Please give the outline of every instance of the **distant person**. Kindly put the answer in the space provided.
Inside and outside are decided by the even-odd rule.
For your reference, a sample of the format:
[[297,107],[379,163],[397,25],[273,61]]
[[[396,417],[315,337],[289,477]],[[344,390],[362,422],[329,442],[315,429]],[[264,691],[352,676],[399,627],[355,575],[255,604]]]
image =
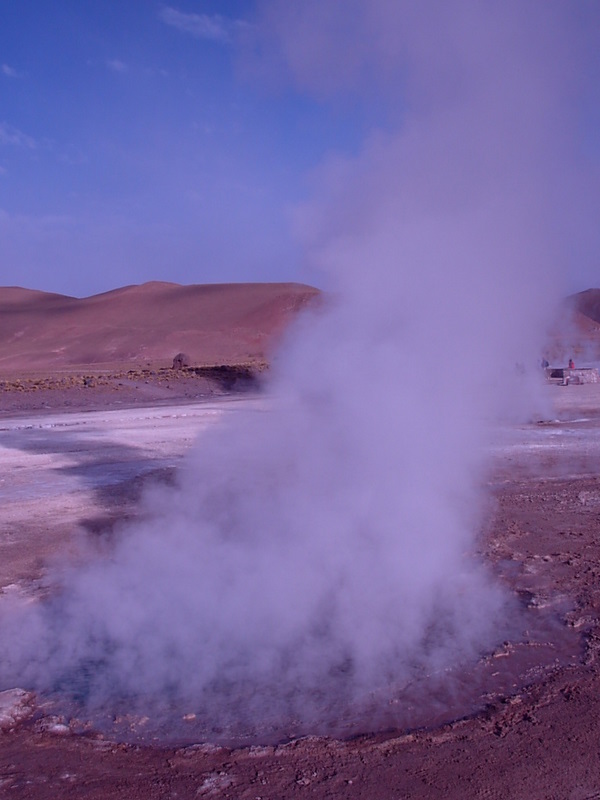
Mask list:
[[541,366],[542,370],[546,370],[549,366],[549,361],[545,358],[544,357],[541,361]]
[[568,365],[569,369],[574,369],[575,367],[575,366],[574,362],[572,358],[570,358],[569,361]]

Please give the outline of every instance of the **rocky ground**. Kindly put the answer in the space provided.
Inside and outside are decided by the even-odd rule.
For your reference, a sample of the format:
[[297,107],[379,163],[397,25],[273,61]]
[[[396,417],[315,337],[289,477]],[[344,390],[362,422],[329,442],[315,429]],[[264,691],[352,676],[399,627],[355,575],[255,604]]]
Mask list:
[[48,412],[60,410],[94,410],[165,403],[179,403],[205,399],[256,389],[268,367],[263,360],[245,364],[174,368],[155,365],[144,367],[125,368],[121,365],[106,366],[101,369],[91,367],[56,370],[50,376],[45,372],[18,372],[6,374],[0,379],[0,412],[4,415],[27,413],[33,411]]
[[[548,387],[557,419],[513,428],[500,435],[487,481],[492,493],[489,524],[479,544],[484,557],[517,599],[534,635],[518,637],[482,658],[482,667],[491,678],[504,673],[511,679],[491,684],[470,709],[464,703],[451,722],[416,729],[369,733],[347,740],[310,737],[274,745],[234,749],[205,744],[173,747],[121,743],[79,726],[74,720],[51,713],[25,688],[0,695],[0,796],[15,798],[189,798],[206,797],[259,799],[304,798],[534,798],[589,800],[600,797],[600,474],[600,388],[593,386]],[[57,449],[81,470],[89,467],[82,435],[62,441],[59,448],[46,437],[31,438],[47,416],[67,408],[101,408],[107,396],[123,398],[122,406],[142,407],[143,391],[131,397],[100,384],[0,389],[2,455],[18,450],[35,458],[58,458]],[[132,513],[142,475],[175,463],[182,450],[182,440],[173,435],[171,445],[151,452],[147,444],[121,439],[122,449],[102,449],[93,467],[104,464],[118,513]],[[33,535],[19,559],[3,546],[1,583],[5,591],[26,591],[42,575],[52,535],[61,526],[45,521],[44,537]],[[71,516],[54,541],[65,543],[72,520],[87,516],[102,520],[102,491],[80,495],[72,485],[42,484],[59,509],[61,498],[72,498]],[[27,503],[37,502],[23,487],[21,531],[40,530],[40,516],[27,522]],[[216,398],[194,397],[196,427],[206,424],[200,408]],[[148,405],[171,399],[180,404],[191,398],[172,389],[167,398],[146,397]],[[10,535],[6,507],[2,536]],[[13,481],[25,474],[14,466]],[[130,471],[116,469],[126,461]]]

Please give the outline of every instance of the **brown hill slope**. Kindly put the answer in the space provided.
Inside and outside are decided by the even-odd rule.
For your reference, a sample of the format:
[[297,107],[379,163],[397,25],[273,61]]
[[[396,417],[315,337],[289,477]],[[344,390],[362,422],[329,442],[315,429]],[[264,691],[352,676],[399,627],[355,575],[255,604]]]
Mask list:
[[239,363],[264,359],[274,341],[295,314],[319,294],[318,290],[306,285],[289,283],[197,285],[152,282],[130,286],[82,299],[14,287],[0,288],[0,371],[55,369],[78,365],[160,362],[170,363],[176,353],[182,351],[188,354],[193,364]]
[[573,309],[576,313],[581,315],[596,324],[596,328],[600,330],[600,289],[596,289],[592,288],[570,296],[566,301]]
[[574,358],[576,364],[594,363],[600,360],[600,289],[590,289],[568,296],[562,304],[549,336],[549,355],[552,363],[566,365],[569,358]]

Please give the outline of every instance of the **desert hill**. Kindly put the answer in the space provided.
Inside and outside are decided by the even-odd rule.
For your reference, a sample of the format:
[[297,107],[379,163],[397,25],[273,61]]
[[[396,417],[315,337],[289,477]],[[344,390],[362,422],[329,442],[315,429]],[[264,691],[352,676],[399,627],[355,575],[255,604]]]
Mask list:
[[549,336],[549,352],[551,359],[556,363],[566,363],[571,356],[580,364],[600,362],[600,289],[593,288],[568,296],[563,302]]
[[82,299],[16,287],[0,287],[0,371],[55,369],[81,365],[171,362],[177,352],[186,352],[194,364],[203,365],[260,361],[266,358],[274,342],[294,316],[319,294],[318,289],[302,284],[288,283],[189,285],[161,282],[151,282],[117,289]]
[[[193,365],[256,363],[267,359],[277,339],[296,314],[320,294],[316,288],[297,283],[265,283],[186,285],[155,281],[137,285],[127,286],[82,299],[18,287],[0,287],[0,373],[70,369],[81,366],[160,364],[168,367],[178,352],[185,352]],[[552,362],[559,363],[572,356],[580,363],[600,360],[600,289],[590,289],[567,297],[563,303],[550,336],[548,354]]]
[[600,289],[589,289],[567,297],[567,303],[572,309],[574,313],[582,318],[581,323],[589,330],[593,330],[600,331]]

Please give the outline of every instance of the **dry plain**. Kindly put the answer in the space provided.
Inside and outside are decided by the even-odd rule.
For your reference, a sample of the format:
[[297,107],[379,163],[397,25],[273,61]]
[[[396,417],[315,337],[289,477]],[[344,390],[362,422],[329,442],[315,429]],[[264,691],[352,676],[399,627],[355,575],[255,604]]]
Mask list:
[[[478,696],[463,698],[448,721],[433,720],[412,730],[367,731],[349,738],[306,737],[274,745],[232,748],[198,742],[175,745],[128,743],[79,727],[75,721],[54,715],[31,693],[5,695],[0,740],[0,796],[19,798],[193,798],[198,797],[263,798],[546,798],[584,800],[600,797],[600,625],[600,386],[546,386],[553,419],[502,429],[490,454],[492,467],[485,479],[491,494],[489,522],[480,539],[480,552],[527,612],[537,635],[505,642],[496,652],[482,655],[481,668],[491,681]],[[0,456],[2,460],[0,538],[0,586],[3,592],[36,597],[49,563],[83,537],[103,536],[120,519],[134,515],[141,487],[151,479],[167,480],[194,438],[243,407],[265,414],[269,401],[258,393],[205,395],[190,400],[183,391],[150,401],[125,402],[117,393],[108,404],[102,388],[90,386],[60,396],[37,388],[30,410],[14,410],[14,392],[6,392],[0,426]],[[490,679],[504,670],[502,683]]]

